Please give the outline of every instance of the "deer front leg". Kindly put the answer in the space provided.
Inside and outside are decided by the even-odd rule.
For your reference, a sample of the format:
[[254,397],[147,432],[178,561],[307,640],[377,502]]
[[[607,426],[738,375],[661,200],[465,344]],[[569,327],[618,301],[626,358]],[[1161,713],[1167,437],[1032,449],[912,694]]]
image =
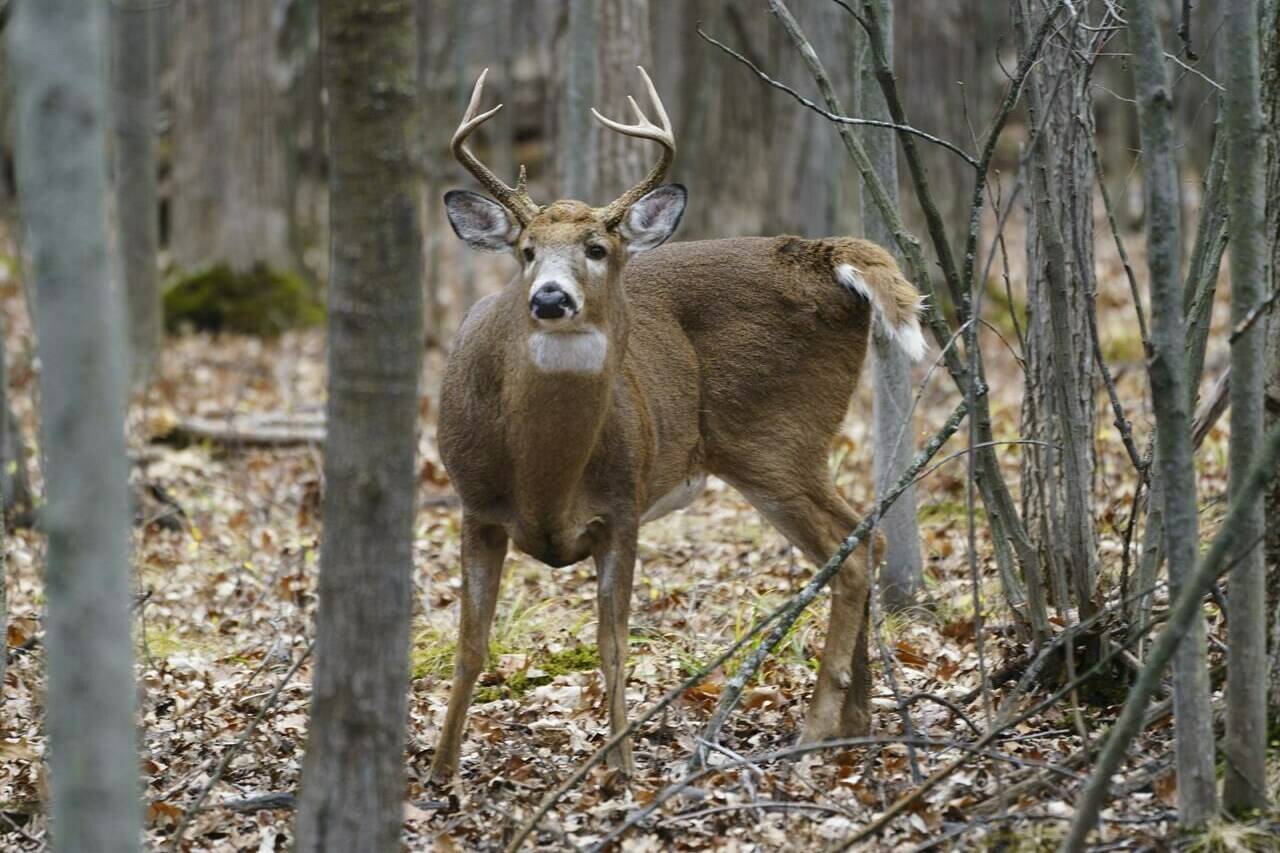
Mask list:
[[508,539],[503,528],[471,521],[464,512],[462,524],[462,578],[461,615],[454,677],[445,721],[437,746],[430,773],[430,781],[436,784],[447,784],[457,771],[461,741],[474,686],[486,663],[490,630],[494,615]]
[[[599,577],[598,600],[598,644],[605,687],[611,737],[624,730],[627,725],[625,690],[627,678],[626,668],[629,634],[629,619],[638,531],[633,527],[625,531],[612,531],[603,551],[594,556]],[[630,740],[625,740],[607,754],[608,765],[632,776],[634,769]]]

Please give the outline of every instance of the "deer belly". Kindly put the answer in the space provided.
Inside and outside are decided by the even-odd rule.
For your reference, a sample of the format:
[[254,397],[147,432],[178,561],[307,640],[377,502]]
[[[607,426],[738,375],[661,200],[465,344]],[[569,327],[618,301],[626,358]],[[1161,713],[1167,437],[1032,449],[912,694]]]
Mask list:
[[688,477],[675,488],[662,496],[649,507],[641,519],[642,524],[656,520],[670,513],[688,506],[702,493],[706,482],[706,476],[703,472]]

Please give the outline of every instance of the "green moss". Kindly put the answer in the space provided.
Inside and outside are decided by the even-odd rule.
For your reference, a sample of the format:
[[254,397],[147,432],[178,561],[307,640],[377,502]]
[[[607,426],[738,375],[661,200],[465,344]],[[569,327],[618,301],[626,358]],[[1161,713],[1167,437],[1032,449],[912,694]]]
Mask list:
[[[965,519],[967,515],[967,509],[965,500],[950,500],[942,499],[933,502],[921,504],[918,511],[918,519],[921,524],[958,522]],[[974,510],[975,521],[980,524],[986,521],[986,509],[981,503],[975,503]]]
[[244,272],[236,272],[223,263],[196,272],[186,273],[170,280],[165,287],[163,303],[166,328],[173,332],[187,325],[203,331],[228,331],[267,336],[279,334],[283,330],[322,323],[325,316],[324,308],[305,279],[298,275],[257,265]]
[[476,690],[473,699],[473,703],[483,703],[505,698],[518,698],[534,687],[550,683],[555,677],[574,672],[594,670],[599,667],[600,660],[596,648],[583,644],[578,644],[562,650],[531,658],[527,669],[513,673],[498,684],[483,686]]

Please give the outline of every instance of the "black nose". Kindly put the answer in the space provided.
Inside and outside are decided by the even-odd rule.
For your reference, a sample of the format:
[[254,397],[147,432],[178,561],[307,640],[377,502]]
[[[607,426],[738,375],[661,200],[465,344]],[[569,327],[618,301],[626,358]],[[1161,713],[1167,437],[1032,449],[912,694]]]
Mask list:
[[547,284],[540,287],[533,295],[530,302],[530,307],[534,316],[539,319],[558,319],[575,310],[574,300],[557,284]]

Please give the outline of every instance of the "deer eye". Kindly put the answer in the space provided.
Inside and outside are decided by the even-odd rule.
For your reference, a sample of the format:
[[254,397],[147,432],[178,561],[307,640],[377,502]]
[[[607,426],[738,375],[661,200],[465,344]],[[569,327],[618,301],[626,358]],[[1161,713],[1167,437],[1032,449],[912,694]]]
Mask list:
[[586,256],[592,260],[603,260],[608,254],[607,250],[604,246],[597,244],[591,244],[586,249]]
[[525,247],[523,250],[523,256],[525,261],[530,263],[534,260],[535,256],[535,250],[531,247]]

